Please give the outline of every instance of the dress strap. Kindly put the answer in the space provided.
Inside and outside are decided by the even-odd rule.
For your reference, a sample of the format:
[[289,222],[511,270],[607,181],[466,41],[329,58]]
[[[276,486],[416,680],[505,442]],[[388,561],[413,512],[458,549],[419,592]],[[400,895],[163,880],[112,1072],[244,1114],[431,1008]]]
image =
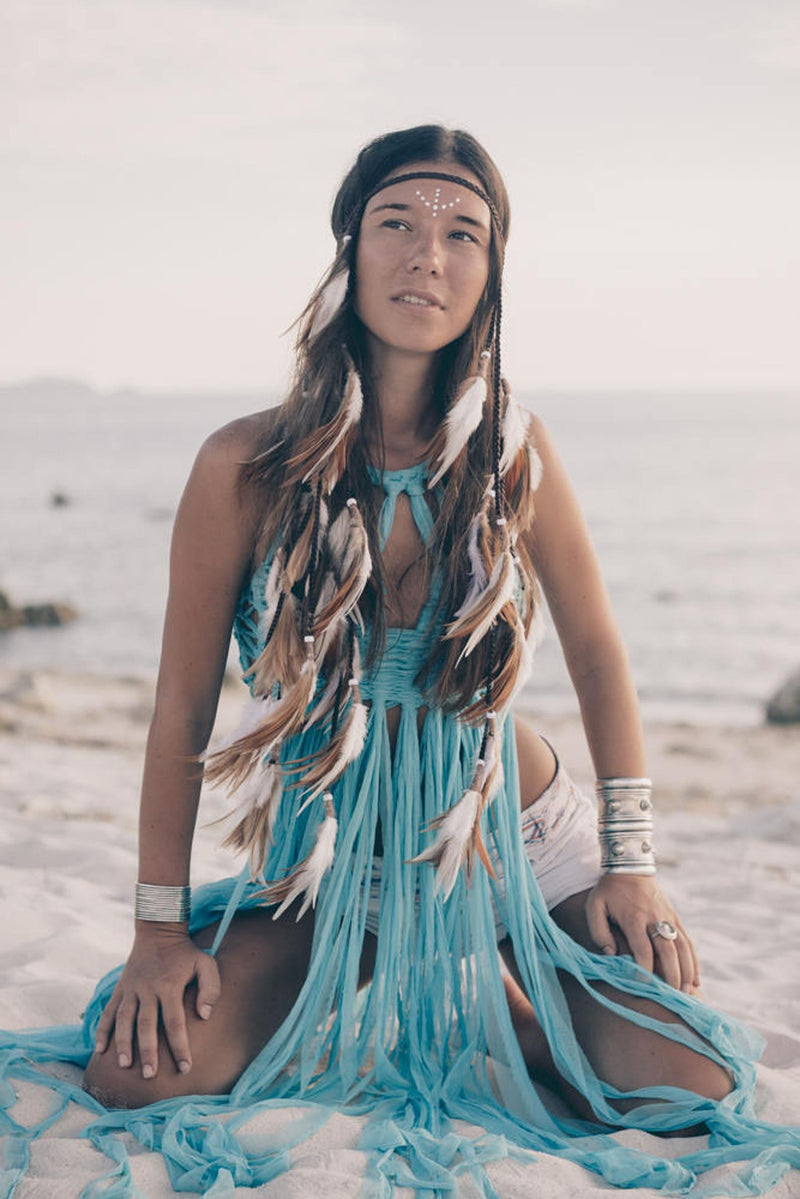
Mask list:
[[427,483],[427,464],[423,463],[418,465],[398,470],[380,470],[372,466],[368,467],[370,477],[375,484],[382,485],[386,493],[379,519],[379,533],[381,550],[386,546],[394,520],[398,495],[404,491],[408,496],[412,517],[425,545],[429,545],[434,527],[434,521],[426,499]]

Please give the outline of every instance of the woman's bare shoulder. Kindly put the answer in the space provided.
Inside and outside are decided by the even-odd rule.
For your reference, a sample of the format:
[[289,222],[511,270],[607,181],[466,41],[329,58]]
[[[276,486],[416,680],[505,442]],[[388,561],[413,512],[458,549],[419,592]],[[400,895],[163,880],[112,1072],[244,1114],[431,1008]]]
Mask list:
[[541,445],[552,446],[552,438],[544,422],[539,414],[522,406],[523,419],[526,423],[526,430],[528,443],[538,450]]
[[268,448],[271,435],[277,426],[280,409],[278,406],[237,418],[216,430],[209,436],[200,448],[199,457],[205,458],[210,464],[215,462],[220,466],[240,466]]

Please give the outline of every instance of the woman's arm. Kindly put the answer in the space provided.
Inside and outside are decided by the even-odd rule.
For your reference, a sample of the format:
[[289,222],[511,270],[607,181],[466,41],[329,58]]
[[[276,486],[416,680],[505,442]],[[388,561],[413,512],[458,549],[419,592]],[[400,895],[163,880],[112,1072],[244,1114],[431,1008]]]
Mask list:
[[[255,532],[254,506],[243,500],[238,485],[239,465],[252,451],[254,417],[223,428],[208,439],[197,456],[176,515],[170,558],[170,582],[154,711],[147,744],[140,810],[139,882],[180,886],[189,882],[191,848],[202,778],[197,756],[205,749],[213,727],[237,599],[249,568]],[[187,924],[137,920],[133,950],[97,1029],[96,1050],[102,1053],[113,1039],[120,1066],[132,1065],[135,1034],[143,1076],[152,1078],[157,1070],[157,1033],[160,1016],[178,1068],[184,1073],[192,1066],[182,998],[187,984],[198,979],[197,1014],[208,1019],[219,994],[219,978],[215,961],[190,941]]]
[[[539,418],[531,417],[530,436],[542,459],[543,476],[536,494],[536,517],[526,540],[553,619],[578,698],[585,731],[597,778],[647,775],[643,733],[637,697],[620,632],[613,615],[590,535],[576,495],[549,434]],[[637,961],[651,971],[654,967],[673,985],[690,989],[700,984],[695,951],[679,920],[651,876],[604,874],[587,900],[587,916],[593,937],[603,952],[614,952],[615,940],[609,922],[620,926]],[[659,919],[668,919],[682,931],[676,943],[657,939],[658,961],[654,962],[654,944],[647,931]]]

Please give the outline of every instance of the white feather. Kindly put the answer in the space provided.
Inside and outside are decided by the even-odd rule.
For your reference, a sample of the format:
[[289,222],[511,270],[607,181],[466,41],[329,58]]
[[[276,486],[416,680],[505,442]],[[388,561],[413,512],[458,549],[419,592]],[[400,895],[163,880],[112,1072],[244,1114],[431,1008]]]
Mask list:
[[305,891],[305,899],[298,912],[296,920],[300,920],[309,907],[315,907],[320,885],[323,877],[333,865],[338,826],[331,801],[326,801],[326,816],[318,829],[313,849],[306,859],[296,868],[291,886],[285,898],[273,915],[273,920],[277,920],[291,903]]
[[[266,811],[266,833],[265,850],[272,846],[275,823],[283,791],[283,772],[278,762],[271,762],[262,767],[243,784],[235,793],[238,803],[229,815],[234,825],[253,811],[262,809]],[[257,840],[251,845],[249,861],[251,876],[254,880],[262,874],[264,862],[255,858],[258,850]]]
[[349,284],[349,270],[339,272],[332,277],[321,291],[310,329],[311,338],[317,337],[331,322],[339,312],[346,297]]
[[282,552],[277,552],[274,558],[268,572],[264,587],[264,608],[259,617],[259,634],[262,640],[265,638],[272,622],[282,589],[283,559]]
[[353,646],[353,655],[351,676],[360,682],[362,675],[362,669],[360,645],[358,639],[354,637]]
[[220,740],[214,748],[208,747],[199,757],[199,761],[205,761],[209,755],[229,747],[238,740],[254,731],[264,722],[275,706],[277,702],[272,696],[265,697],[252,697],[245,702],[237,725],[233,732]]
[[347,546],[350,527],[350,517],[349,508],[345,507],[339,514],[330,526],[328,533],[328,546],[337,565],[342,562]]
[[[342,401],[345,419],[339,432],[325,448],[302,478],[305,483],[317,473],[331,456],[334,449],[360,419],[363,407],[363,396],[359,374],[355,369],[351,368],[349,372]],[[337,480],[331,480],[329,490],[331,490]]]
[[488,776],[494,767],[497,753],[497,734],[493,732],[488,735],[486,745],[486,749],[484,761],[484,775]]
[[356,500],[352,496],[331,527],[328,540],[329,547],[334,558],[341,578],[346,577],[354,567],[357,554],[368,544],[366,534]]
[[320,720],[331,707],[343,673],[344,673],[344,666],[332,673],[324,689],[311,714],[304,724],[304,731],[310,728]]
[[546,629],[546,623],[544,617],[543,606],[543,600],[537,596],[537,601],[527,640],[532,654],[542,643],[545,637]]
[[[360,597],[372,571],[372,562],[370,553],[368,547],[365,546],[364,553],[359,566],[358,577],[358,593],[352,605],[354,607]],[[349,613],[351,609],[348,607],[347,612]],[[360,617],[358,623],[362,623]]]
[[501,477],[506,475],[526,439],[527,425],[520,406],[513,398],[509,397],[502,430],[502,452],[499,467]]
[[271,803],[275,796],[282,791],[283,777],[281,767],[277,762],[269,761],[259,766],[233,794],[237,804],[231,812],[240,818],[252,810],[263,808]]
[[315,615],[321,611],[330,602],[337,590],[335,579],[331,571],[327,571],[324,576],[320,586],[319,595],[315,609]]
[[[514,569],[506,569],[502,585],[496,596],[494,601],[484,618],[471,634],[458,660],[470,655],[488,631],[498,614],[509,600],[514,600]],[[495,563],[489,583],[489,587],[496,586],[507,561],[510,557],[510,551],[505,551]]]
[[504,768],[502,762],[498,762],[497,768],[492,779],[491,778],[489,789],[486,798],[487,804],[491,802],[502,787],[504,783]]
[[345,398],[344,402],[347,414],[348,427],[360,421],[363,408],[363,395],[359,373],[351,365],[346,385]]
[[456,619],[460,618],[464,613],[470,610],[478,596],[483,592],[486,587],[488,580],[485,564],[479,547],[478,540],[483,522],[483,515],[480,511],[473,517],[468,535],[467,552],[470,568],[470,581],[466,595],[455,615]]
[[419,863],[437,859],[435,890],[443,892],[445,900],[453,890],[477,817],[481,795],[478,791],[470,789],[465,792],[460,799],[446,814],[438,825],[436,839],[432,846],[411,860]]
[[267,608],[274,608],[277,603],[281,591],[280,578],[283,566],[282,553],[276,553],[269,570],[265,584],[264,593],[264,601]]
[[487,393],[486,380],[480,375],[475,375],[470,384],[449,410],[444,421],[445,445],[434,472],[427,483],[429,488],[434,487],[456,459],[481,421]]
[[362,752],[366,735],[368,710],[362,702],[356,702],[347,716],[342,743],[335,761],[329,769],[315,785],[298,810],[301,813],[313,800],[329,788],[350,762],[354,761]]
[[357,515],[357,509],[352,505],[353,513],[350,519],[347,542],[340,569],[340,577],[345,580],[353,569],[357,567],[357,585],[350,602],[341,612],[342,617],[348,615],[358,602],[372,571],[372,562],[366,534]]
[[530,462],[531,486],[531,490],[536,491],[540,485],[543,473],[543,465],[537,449],[530,443],[528,449]]
[[[320,662],[324,660],[331,646],[339,635],[345,618],[341,615],[330,622],[318,639],[315,648],[316,657]],[[327,571],[320,588],[319,596],[315,609],[315,616],[319,614],[327,605],[331,601],[337,590],[335,578],[332,572]]]
[[517,617],[518,626],[517,633],[521,643],[521,655],[519,668],[513,688],[506,705],[511,703],[525,685],[532,672],[534,655],[544,624],[541,607],[537,605],[529,633],[526,639],[521,619]]
[[486,753],[482,773],[481,785],[483,786],[487,779],[489,783],[488,790],[485,795],[486,802],[490,802],[502,785],[504,777],[503,764],[499,757],[500,741],[500,734],[496,731],[487,736]]

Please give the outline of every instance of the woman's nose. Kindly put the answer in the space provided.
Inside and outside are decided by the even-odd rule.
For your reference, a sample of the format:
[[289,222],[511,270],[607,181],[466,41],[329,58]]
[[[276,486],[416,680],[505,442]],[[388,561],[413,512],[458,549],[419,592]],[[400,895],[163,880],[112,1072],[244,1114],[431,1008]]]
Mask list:
[[432,229],[421,234],[415,243],[408,263],[410,271],[428,274],[435,276],[441,275],[442,265],[441,248],[437,231]]

